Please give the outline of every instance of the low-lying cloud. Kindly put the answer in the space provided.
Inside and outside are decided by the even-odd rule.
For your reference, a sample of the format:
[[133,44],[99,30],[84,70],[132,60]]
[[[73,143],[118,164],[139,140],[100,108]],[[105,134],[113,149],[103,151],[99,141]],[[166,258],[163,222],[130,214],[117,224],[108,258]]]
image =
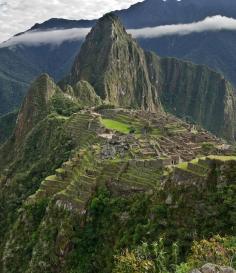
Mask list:
[[15,36],[7,41],[1,44],[0,47],[8,47],[17,45],[21,45],[36,46],[41,45],[50,44],[58,46],[64,42],[67,41],[72,41],[83,40],[90,30],[89,28],[73,28],[71,29],[50,30],[48,31],[30,31],[25,33],[18,36]]
[[187,24],[167,25],[154,27],[151,27],[139,29],[130,29],[129,32],[130,33],[136,38],[155,38],[164,36],[177,35],[187,35],[193,33],[198,33],[208,31],[213,31],[232,30],[230,31],[236,30],[236,19],[226,17],[218,15],[217,16],[209,17],[205,18],[203,21],[195,22]]
[[0,43],[8,39],[16,33],[22,32],[27,29],[28,29],[37,22],[43,22],[51,18],[62,18],[74,20],[85,19],[96,19],[100,17],[104,14],[111,11],[129,8],[131,5],[141,1],[142,0],[68,0],[53,0],[49,1],[43,0],[0,0]]
[[[236,31],[236,19],[226,17],[218,15],[212,17],[208,17],[202,21],[186,24],[168,25],[138,29],[128,29],[127,32],[131,34],[135,38],[156,38],[165,36],[178,35],[187,35],[193,33],[197,33],[209,31],[220,31],[225,30]],[[66,41],[72,41],[83,40],[90,30],[90,28],[71,28],[73,29],[68,29],[41,31],[30,31],[18,36],[16,36],[8,40],[7,42],[0,44],[0,47],[8,47],[21,44],[25,45],[36,46],[46,44],[51,44],[56,46],[61,44]]]

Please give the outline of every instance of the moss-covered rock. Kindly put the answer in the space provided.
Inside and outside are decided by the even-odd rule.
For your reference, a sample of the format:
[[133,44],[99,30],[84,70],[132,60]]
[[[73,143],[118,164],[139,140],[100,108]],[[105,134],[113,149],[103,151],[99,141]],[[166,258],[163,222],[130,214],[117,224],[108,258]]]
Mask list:
[[73,89],[74,91],[74,96],[78,99],[79,103],[85,107],[89,107],[98,106],[102,104],[102,100],[101,99],[96,93],[94,89],[88,82],[84,81],[80,81],[75,84]]

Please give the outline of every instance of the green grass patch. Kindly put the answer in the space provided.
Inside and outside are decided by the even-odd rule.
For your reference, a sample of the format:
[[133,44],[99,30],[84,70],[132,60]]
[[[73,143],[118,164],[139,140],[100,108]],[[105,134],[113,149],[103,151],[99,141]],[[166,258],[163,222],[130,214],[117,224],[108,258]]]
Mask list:
[[56,169],[56,172],[59,174],[64,174],[66,172],[65,169],[61,168],[57,168],[59,169]]
[[101,119],[101,122],[103,126],[109,129],[118,131],[122,133],[127,134],[129,133],[131,128],[130,125],[117,121],[109,119]]
[[48,177],[44,180],[47,181],[57,181],[57,179],[58,179],[56,175],[52,175]]
[[209,155],[211,156],[207,156],[207,158],[214,160],[225,161],[223,162],[228,161],[236,161],[236,156],[223,156]]
[[188,162],[183,162],[179,164],[176,166],[176,167],[180,169],[187,170],[188,166]]

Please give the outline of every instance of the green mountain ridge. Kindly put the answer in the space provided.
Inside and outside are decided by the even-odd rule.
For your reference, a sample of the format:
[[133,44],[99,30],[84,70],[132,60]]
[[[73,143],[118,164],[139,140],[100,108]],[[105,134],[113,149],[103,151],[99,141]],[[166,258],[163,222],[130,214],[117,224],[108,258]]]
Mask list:
[[[145,53],[127,34],[117,18],[109,14],[102,18],[88,36],[81,52],[86,52],[87,56],[79,54],[72,69],[72,74],[57,85],[47,74],[43,74],[32,84],[19,111],[14,132],[0,148],[0,273],[142,273],[189,273],[196,268],[202,268],[205,263],[213,263],[223,266],[236,267],[234,256],[236,248],[235,230],[236,222],[235,202],[236,190],[236,152],[234,147],[199,126],[188,123],[163,110],[175,104],[176,112],[182,110],[207,126],[219,116],[209,115],[209,124],[201,116],[202,108],[218,105],[220,118],[227,119],[228,125],[233,126],[234,118],[232,112],[234,107],[231,86],[215,72],[174,59],[162,59],[150,53]],[[197,95],[211,94],[216,84],[223,102],[217,97],[211,98],[198,109],[198,100],[193,100],[192,112],[188,113],[188,102],[186,97],[186,107],[182,109],[181,100],[165,101],[173,89],[183,85],[191,95],[198,91]],[[221,131],[230,139],[231,127],[229,131]],[[196,89],[196,83],[202,82],[202,89]],[[102,63],[95,61],[101,55]],[[94,37],[102,43],[95,44]],[[219,81],[223,85],[222,89],[217,85]],[[153,247],[155,253],[148,254]],[[127,88],[127,93],[123,94],[122,90]],[[145,249],[139,249],[143,242]]]
[[204,66],[196,65],[189,62],[183,61],[173,58],[158,58],[154,53],[147,53],[147,57],[149,60],[149,70],[153,81],[153,85],[159,90],[161,101],[166,110],[180,117],[195,123],[199,124],[211,132],[219,136],[232,141],[235,139],[236,105],[236,101],[235,90],[232,85],[216,72]]
[[[182,156],[192,159],[197,155],[207,153],[201,141],[207,140],[215,145],[214,152],[222,145],[221,141],[203,131],[191,132],[188,125],[170,115],[166,116],[139,111],[132,112],[128,110],[104,109],[97,112],[82,110],[68,118],[54,113],[39,121],[29,133],[18,148],[18,153],[9,153],[11,141],[2,147],[0,164],[2,173],[1,182],[1,205],[3,209],[1,219],[2,264],[0,264],[1,272],[69,272],[73,269],[79,272],[111,272],[114,254],[122,248],[138,245],[139,240],[155,240],[164,232],[167,240],[179,240],[180,247],[188,254],[190,245],[189,240],[205,238],[213,233],[210,212],[214,215],[214,231],[216,235],[224,224],[224,235],[233,235],[234,218],[229,218],[228,214],[222,215],[213,200],[218,196],[213,189],[226,175],[228,183],[224,185],[223,201],[234,193],[228,189],[233,188],[236,156],[221,156],[201,160],[200,166],[206,164],[204,175],[196,168],[174,167],[174,172],[166,173],[166,166],[172,163],[167,154],[177,161],[177,153],[173,148],[174,142]],[[104,138],[110,128],[104,128],[101,119],[108,119],[135,127],[136,135],[122,134],[113,130],[113,140],[109,141]],[[199,214],[198,200],[204,203],[207,209],[207,214]],[[216,181],[212,177],[215,166],[214,162],[218,162],[216,167],[223,172],[221,177],[218,173]],[[196,190],[194,197],[198,202],[183,206]],[[194,222],[188,222],[188,210],[194,211]],[[199,237],[184,237],[194,228]],[[148,132],[139,133],[146,125],[150,120]],[[230,212],[230,204],[226,203],[221,209]],[[204,218],[206,228],[201,224]],[[196,141],[194,150],[192,144]],[[164,208],[167,214],[162,214]],[[217,217],[214,211],[219,211]],[[10,165],[11,169],[5,170]]]
[[1,118],[0,116],[0,145],[5,141],[11,136],[14,129],[15,129],[18,112],[15,111],[15,112],[10,113],[2,116]]
[[73,84],[80,80],[86,80],[94,87],[96,92],[102,99],[107,101],[112,104],[127,107],[131,106],[135,108],[142,108],[146,110],[154,111],[159,107],[158,97],[152,85],[148,76],[147,67],[144,52],[125,30],[118,18],[112,14],[107,14],[100,20],[87,37],[75,62],[71,72],[71,80]]
[[127,33],[118,18],[112,14],[108,14],[100,20],[87,37],[73,66],[70,77],[70,82],[75,83],[79,80],[85,80],[93,86],[96,92],[102,99],[107,101],[112,104],[127,107],[140,108],[151,111],[157,111],[162,109],[162,105],[168,111],[183,118],[190,118],[192,122],[197,123],[217,135],[232,141],[235,139],[236,109],[236,103],[235,90],[232,85],[223,78],[223,76],[211,70],[204,66],[197,65],[172,58],[160,58],[153,53],[145,53]]

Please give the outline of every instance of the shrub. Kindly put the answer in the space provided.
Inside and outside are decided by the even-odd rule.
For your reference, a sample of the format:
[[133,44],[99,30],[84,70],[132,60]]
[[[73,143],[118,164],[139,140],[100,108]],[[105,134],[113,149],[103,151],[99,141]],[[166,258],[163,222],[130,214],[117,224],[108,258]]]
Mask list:
[[177,263],[178,259],[178,247],[176,243],[172,245],[172,254],[168,254],[165,250],[164,241],[161,237],[158,242],[155,242],[151,244],[145,243],[131,251],[125,250],[123,254],[115,257],[115,265],[113,273],[168,273],[173,270],[174,272],[178,264],[171,264],[171,260],[172,261]]
[[234,260],[236,252],[236,238],[234,237],[222,237],[218,235],[217,235],[212,238],[208,240],[201,240],[200,242],[194,241],[193,244],[192,249],[192,253],[188,259],[188,263],[193,265],[195,267],[199,267],[206,263],[212,263],[223,266],[236,266],[236,264]]

